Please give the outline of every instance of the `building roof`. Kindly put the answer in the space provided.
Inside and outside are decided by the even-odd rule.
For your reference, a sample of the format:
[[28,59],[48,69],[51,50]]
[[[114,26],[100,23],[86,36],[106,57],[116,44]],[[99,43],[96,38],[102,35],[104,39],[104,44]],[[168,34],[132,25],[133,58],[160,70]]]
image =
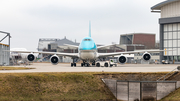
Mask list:
[[6,46],[9,47],[9,45],[0,43],[0,45]]
[[70,40],[66,39],[66,37],[63,39],[59,40],[55,42],[51,42],[50,44],[58,44],[58,46],[64,46],[64,44],[77,45],[78,47],[79,43],[74,42]]
[[164,1],[160,3],[155,5],[156,6],[151,7],[151,10],[161,10],[161,7],[174,2],[179,1],[180,1],[180,0],[167,0],[165,1]]
[[121,36],[132,35],[139,34],[152,35],[156,35],[152,33],[129,33],[127,34],[121,34]]

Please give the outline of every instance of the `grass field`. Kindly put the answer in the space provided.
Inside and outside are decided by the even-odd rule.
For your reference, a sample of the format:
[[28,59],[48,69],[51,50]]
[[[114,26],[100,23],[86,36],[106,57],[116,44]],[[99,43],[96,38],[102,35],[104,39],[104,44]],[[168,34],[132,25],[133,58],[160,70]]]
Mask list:
[[89,100],[93,101],[98,100],[115,99],[114,97],[105,86],[100,79],[93,75],[93,73],[34,73],[24,74],[19,73],[15,74],[1,74],[0,77],[0,101],[8,100],[9,101],[15,101],[13,100],[20,101],[28,100],[33,101],[49,101],[74,100],[78,100],[89,101]]
[[[154,81],[166,74],[165,72],[159,73],[106,73],[100,72],[102,73],[6,73],[0,74],[0,101],[63,101],[102,101],[106,100],[108,101],[115,100],[115,98],[105,85],[100,79],[100,78],[115,79],[115,78],[121,80],[143,80],[141,81],[148,80],[152,80]],[[180,101],[180,89],[178,89],[160,101]]]
[[178,88],[178,89],[171,93],[169,95],[159,101],[180,101],[180,88]]
[[4,66],[0,66],[0,70],[20,70],[31,69],[35,69],[33,68],[21,67],[14,67]]

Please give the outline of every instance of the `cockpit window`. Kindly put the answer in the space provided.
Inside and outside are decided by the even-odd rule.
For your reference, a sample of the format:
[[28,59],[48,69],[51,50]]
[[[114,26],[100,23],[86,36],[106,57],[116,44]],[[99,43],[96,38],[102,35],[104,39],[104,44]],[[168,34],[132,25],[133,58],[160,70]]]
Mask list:
[[91,41],[91,39],[84,39],[84,41]]

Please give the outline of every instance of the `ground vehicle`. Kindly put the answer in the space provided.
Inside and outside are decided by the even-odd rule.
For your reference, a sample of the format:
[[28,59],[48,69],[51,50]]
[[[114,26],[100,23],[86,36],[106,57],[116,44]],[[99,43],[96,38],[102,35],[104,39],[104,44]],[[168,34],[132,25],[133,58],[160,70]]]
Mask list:
[[162,64],[169,64],[171,63],[167,60],[162,60]]
[[108,61],[97,61],[96,64],[97,67],[112,67],[114,65],[116,68],[117,66],[117,60],[115,59],[111,59]]

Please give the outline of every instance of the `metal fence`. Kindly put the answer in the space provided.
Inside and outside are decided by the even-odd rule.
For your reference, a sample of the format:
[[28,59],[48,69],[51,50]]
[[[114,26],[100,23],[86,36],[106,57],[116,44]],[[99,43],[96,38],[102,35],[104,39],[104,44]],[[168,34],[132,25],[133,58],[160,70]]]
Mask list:
[[0,45],[0,65],[9,65],[10,52],[4,51],[5,50],[10,50],[9,45],[1,44]]
[[117,99],[117,100],[130,101],[144,101],[148,100],[154,101],[159,100],[166,96],[173,91],[180,87],[180,81],[124,81],[116,80],[102,79],[103,81],[108,87],[113,94]]

